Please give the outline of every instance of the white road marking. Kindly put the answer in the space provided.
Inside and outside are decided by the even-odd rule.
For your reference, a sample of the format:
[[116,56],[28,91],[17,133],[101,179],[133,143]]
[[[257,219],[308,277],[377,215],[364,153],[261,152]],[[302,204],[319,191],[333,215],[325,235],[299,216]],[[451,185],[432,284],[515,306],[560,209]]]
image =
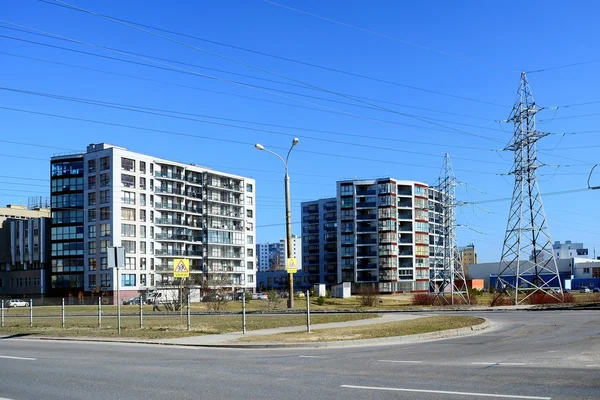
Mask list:
[[22,360],[31,361],[38,360],[35,358],[20,357],[10,356],[0,356],[0,358],[5,359],[9,359]]
[[11,399],[0,397],[0,400],[13,400]]
[[494,362],[473,362],[470,364],[475,365],[495,365],[498,363]]
[[323,359],[328,357],[322,356],[312,356],[306,355],[302,355],[298,357],[301,358],[312,358]]
[[508,366],[519,366],[526,365],[529,363],[519,363],[513,362],[515,363],[508,362],[502,363],[504,362],[473,362],[472,365],[489,365]]
[[498,363],[498,365],[516,366],[525,365],[528,363]]
[[417,361],[399,360],[377,360],[378,362],[395,363],[413,363],[417,364],[418,363],[423,363],[423,361]]
[[600,365],[586,365],[586,367],[600,367]]
[[393,391],[410,392],[425,393],[444,394],[464,396],[492,397],[499,398],[523,399],[536,400],[551,400],[551,397],[526,396],[520,395],[509,395],[486,393],[460,392],[445,391],[435,390],[415,389],[399,388],[377,387],[360,386],[346,385],[341,385],[342,388],[361,389],[370,390]]

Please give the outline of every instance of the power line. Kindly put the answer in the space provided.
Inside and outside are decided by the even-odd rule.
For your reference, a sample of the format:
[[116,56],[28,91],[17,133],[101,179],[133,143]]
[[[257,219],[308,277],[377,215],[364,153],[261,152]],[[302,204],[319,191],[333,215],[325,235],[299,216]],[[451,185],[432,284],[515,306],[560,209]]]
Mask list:
[[[0,20],[0,22],[11,25],[22,27],[30,30],[34,32],[39,32],[56,39],[63,40],[78,44],[102,49],[108,51],[155,63],[162,66],[151,65],[118,58],[98,55],[97,54],[84,52],[86,54],[120,61],[174,72],[178,72],[227,83],[247,88],[268,94],[289,99],[297,102],[304,103],[319,107],[319,111],[328,111],[337,114],[366,120],[396,127],[401,126],[408,126],[433,130],[430,128],[389,121],[348,112],[299,99],[285,95],[283,91],[246,83],[213,76],[196,72],[191,70],[174,66],[153,60],[147,56],[139,56],[130,52],[73,39],[28,27],[3,20]],[[372,105],[378,110],[393,113],[448,129],[454,132],[469,136],[477,137],[496,142],[503,143],[500,140],[454,128],[443,125],[426,118],[404,113],[375,105],[367,102],[366,104]],[[28,42],[33,42],[1,35],[1,37]],[[345,97],[338,93],[322,89],[327,92]],[[313,97],[300,94],[294,94],[306,97]],[[57,46],[46,45],[50,47],[59,47]],[[347,98],[354,99],[349,96],[344,96]],[[327,101],[332,101],[334,100],[321,99]],[[280,92],[275,94],[273,91]]]
[[[228,139],[218,138],[194,134],[173,131],[150,128],[89,119],[42,112],[21,109],[8,107],[0,107],[0,109],[11,111],[44,116],[69,120],[124,128],[151,132],[164,133],[186,137],[190,137],[228,143],[246,145],[244,146],[254,145],[254,143],[240,141]],[[331,153],[320,152],[304,150],[297,150],[296,152],[348,159],[358,160],[408,166],[418,167],[430,169],[438,169],[438,167],[427,165],[422,165],[411,163],[403,163],[385,160],[350,156]],[[456,171],[467,172],[479,174],[499,176],[503,174],[472,170],[456,169]],[[278,146],[270,146],[268,147],[279,149],[286,149]]]
[[47,179],[43,179],[27,177],[13,176],[0,175],[0,178],[18,179],[23,180],[30,180],[39,181],[43,181],[47,182],[49,180]]
[[[197,118],[183,117],[171,115],[153,111],[146,111],[133,105],[120,104],[88,99],[64,96],[60,95],[30,91],[19,89],[9,88],[0,86],[0,90],[8,91],[22,94],[38,96],[86,104],[123,110],[172,118],[234,128],[294,137],[295,134],[264,129],[256,128],[198,119]],[[413,154],[434,157],[444,157],[441,155],[437,154],[392,148],[330,139],[320,137],[303,135],[304,138],[331,143],[362,147],[364,148]],[[480,160],[457,157],[455,159],[488,164],[496,164],[503,165],[503,163],[486,160]],[[166,113],[170,111],[160,110]]]
[[[239,122],[258,125],[278,127],[290,129],[330,134],[371,139],[404,143],[418,144],[448,148],[454,148],[471,149],[481,151],[498,151],[495,149],[489,149],[473,146],[457,145],[428,142],[413,141],[395,138],[389,138],[377,136],[354,134],[325,130],[321,130],[302,127],[264,123],[253,121],[242,120],[190,113],[185,113],[168,110],[164,112],[168,112],[183,115],[197,116],[228,121]],[[70,64],[48,60],[18,55],[12,53],[0,52],[2,54],[36,61],[65,66],[123,77],[175,86],[225,95],[288,106],[308,109],[318,111],[339,114],[335,112],[309,107],[246,96],[200,88],[193,86],[185,85],[147,78],[91,68]],[[142,109],[162,111],[160,109],[156,109],[145,107],[137,107]],[[428,128],[431,130],[435,130],[452,133],[452,131]],[[83,52],[81,53],[104,57],[104,56]],[[75,50],[64,48],[60,48],[66,50],[80,52]],[[0,37],[6,37],[1,35]],[[41,43],[38,44],[46,45]]]
[[600,59],[594,59],[596,60],[591,60],[580,62],[568,64],[557,66],[534,70],[526,72],[527,73],[537,73],[550,71],[560,69],[569,68],[571,67],[584,65],[594,63],[600,62]]
[[[282,60],[333,72],[339,73],[364,79],[375,81],[409,89],[450,97],[473,102],[507,108],[507,106],[499,104],[471,98],[456,95],[437,91],[399,83],[342,70],[319,65],[289,58],[267,53],[249,49],[212,40],[202,38],[178,32],[144,24],[129,20],[121,19],[103,14],[93,13],[104,18],[109,18],[115,21],[131,24],[158,31],[172,34],[226,47],[238,50]],[[37,0],[40,2],[69,9],[80,12],[91,13],[69,5],[64,5],[65,3],[60,4],[43,0]]]

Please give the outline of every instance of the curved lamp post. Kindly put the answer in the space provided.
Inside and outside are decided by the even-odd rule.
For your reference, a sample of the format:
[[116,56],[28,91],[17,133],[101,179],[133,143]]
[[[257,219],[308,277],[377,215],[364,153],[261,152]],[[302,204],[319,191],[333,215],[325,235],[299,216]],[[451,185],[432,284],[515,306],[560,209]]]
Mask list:
[[[257,150],[265,151],[278,157],[283,163],[285,170],[285,176],[284,180],[285,192],[286,220],[286,233],[287,239],[286,243],[287,251],[287,258],[292,258],[292,238],[291,215],[291,206],[288,167],[288,160],[291,152],[295,145],[299,143],[299,138],[294,138],[285,159],[278,154],[266,148],[258,143],[254,145]],[[288,308],[294,308],[294,292],[293,273],[289,273],[288,276],[289,289]]]

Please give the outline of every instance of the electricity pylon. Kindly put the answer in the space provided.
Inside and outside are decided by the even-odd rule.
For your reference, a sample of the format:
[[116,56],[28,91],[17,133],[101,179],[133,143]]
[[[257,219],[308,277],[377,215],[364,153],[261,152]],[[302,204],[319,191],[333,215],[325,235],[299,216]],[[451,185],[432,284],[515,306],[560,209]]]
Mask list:
[[514,122],[514,134],[509,145],[504,149],[514,152],[514,162],[512,171],[515,181],[501,259],[495,288],[498,292],[510,295],[515,305],[522,303],[535,293],[542,292],[563,301],[562,286],[557,264],[552,251],[552,244],[536,175],[536,170],[540,166],[537,161],[536,142],[548,134],[536,131],[535,115],[541,108],[535,104],[526,75],[522,73],[516,102],[508,120]]
[[448,301],[444,296],[449,290],[451,304],[454,304],[455,296],[458,296],[463,304],[470,304],[467,283],[456,239],[456,229],[457,225],[455,212],[456,206],[456,191],[457,181],[450,160],[449,154],[446,152],[439,180],[437,186],[441,196],[440,200],[442,207],[442,225],[441,234],[443,242],[443,248],[441,256],[441,270],[434,270],[434,291],[436,295],[441,297]]

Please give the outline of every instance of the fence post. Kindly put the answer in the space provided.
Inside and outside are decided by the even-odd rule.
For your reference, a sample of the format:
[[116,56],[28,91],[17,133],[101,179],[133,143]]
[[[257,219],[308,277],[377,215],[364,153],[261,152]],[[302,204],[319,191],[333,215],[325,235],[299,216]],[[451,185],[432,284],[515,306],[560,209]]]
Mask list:
[[187,299],[187,330],[190,331],[191,329],[191,320],[190,301],[190,294],[188,290]]
[[4,300],[0,300],[0,304],[1,316],[1,327],[3,327],[5,326],[4,313]]
[[242,322],[243,334],[246,334],[246,292],[246,288],[244,288],[242,296],[242,314],[243,318]]
[[61,302],[62,310],[62,328],[65,328],[65,301],[63,297]]
[[98,328],[101,328],[102,322],[102,308],[101,310],[102,302],[102,297],[98,297]]
[[144,328],[143,327],[143,303],[142,296],[140,296],[139,299],[139,305],[140,303],[139,311],[139,315],[140,329]]
[[34,326],[33,325],[33,302],[31,298],[29,303],[30,313],[30,327]]
[[309,333],[311,332],[310,321],[310,293],[308,289],[306,292],[306,297],[307,315],[307,332]]

